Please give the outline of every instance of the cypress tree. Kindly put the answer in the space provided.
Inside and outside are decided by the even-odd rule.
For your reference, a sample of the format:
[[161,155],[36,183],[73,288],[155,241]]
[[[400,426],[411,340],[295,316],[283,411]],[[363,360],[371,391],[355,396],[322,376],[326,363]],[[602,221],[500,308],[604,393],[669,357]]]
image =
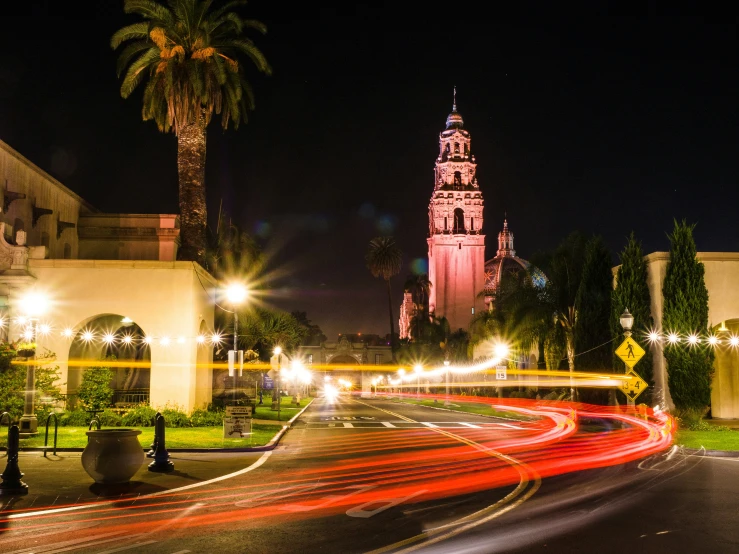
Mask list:
[[692,334],[706,335],[708,331],[708,293],[704,280],[704,265],[697,260],[693,233],[694,225],[689,225],[684,221],[675,223],[673,232],[669,237],[671,244],[670,257],[663,286],[663,328],[665,333],[677,333],[682,340],[675,344],[665,343],[664,354],[666,359],[669,390],[678,412],[692,416],[701,415],[710,404],[711,382],[714,355],[711,349],[705,342],[694,345],[687,344],[685,337]]
[[[577,316],[575,331],[576,369],[581,370],[601,370],[612,367],[612,351],[610,344],[612,337],[610,326],[612,285],[613,280],[611,255],[600,236],[594,236],[587,242],[581,278],[575,301]],[[583,401],[597,403],[607,403],[607,390],[582,390],[579,397]]]
[[[632,338],[645,350],[646,354],[634,367],[634,371],[646,381],[650,388],[637,399],[639,403],[644,402],[651,406],[654,391],[652,355],[647,335],[654,327],[654,323],[651,313],[651,298],[647,278],[647,266],[645,262],[641,245],[632,232],[628,239],[627,244],[620,256],[621,265],[618,269],[616,279],[616,286],[612,294],[612,305],[610,322],[612,335],[614,339],[614,347],[618,345],[623,337],[623,331],[619,319],[624,310],[628,308],[634,319],[632,330]],[[614,356],[614,369],[621,371],[625,370],[625,365],[621,360]]]

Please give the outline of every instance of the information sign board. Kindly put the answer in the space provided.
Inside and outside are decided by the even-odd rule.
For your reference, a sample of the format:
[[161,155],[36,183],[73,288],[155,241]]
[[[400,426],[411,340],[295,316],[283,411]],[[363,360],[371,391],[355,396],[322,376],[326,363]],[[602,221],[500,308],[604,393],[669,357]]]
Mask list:
[[507,380],[507,368],[505,367],[496,367],[496,380]]
[[237,416],[224,417],[224,428],[223,438],[244,438],[251,435],[251,421],[249,418]]
[[226,406],[226,416],[252,417],[252,405],[245,405],[243,406]]
[[628,370],[626,374],[630,379],[622,383],[620,390],[633,402],[642,392],[648,388],[648,384],[635,372],[632,370]]

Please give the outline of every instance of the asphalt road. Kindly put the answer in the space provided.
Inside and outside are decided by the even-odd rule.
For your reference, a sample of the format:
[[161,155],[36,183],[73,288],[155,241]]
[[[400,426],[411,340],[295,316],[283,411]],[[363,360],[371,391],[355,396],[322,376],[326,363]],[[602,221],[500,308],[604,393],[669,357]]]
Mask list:
[[375,399],[343,399],[332,405],[319,398],[284,438],[280,446],[229,478],[133,500],[63,507],[39,506],[1,517],[0,552],[19,554],[63,552],[98,553],[129,552],[185,553],[216,552],[285,553],[436,552],[739,552],[739,525],[735,524],[739,506],[739,462],[684,454],[675,449],[638,461],[540,478],[533,467],[548,467],[558,451],[564,465],[583,451],[605,446],[611,435],[591,420],[586,442],[579,436],[560,437],[564,424],[533,420],[522,422],[469,415]]

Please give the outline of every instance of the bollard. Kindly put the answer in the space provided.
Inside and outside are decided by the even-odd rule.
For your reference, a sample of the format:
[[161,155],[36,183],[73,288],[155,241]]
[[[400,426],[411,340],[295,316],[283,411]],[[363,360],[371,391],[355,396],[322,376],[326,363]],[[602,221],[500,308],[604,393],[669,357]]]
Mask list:
[[8,461],[4,472],[0,476],[2,480],[0,483],[0,496],[19,495],[27,495],[29,486],[20,479],[25,475],[20,471],[18,464],[19,444],[19,429],[17,425],[13,425],[9,427],[7,453]]
[[155,428],[156,446],[154,454],[154,461],[149,464],[148,470],[154,472],[170,472],[174,470],[174,465],[169,459],[169,454],[166,449],[165,438],[165,422],[164,417],[159,414],[155,422]]
[[163,417],[160,412],[157,412],[155,416],[155,431],[153,441],[150,446],[150,450],[146,453],[146,457],[150,458],[154,457],[157,446],[158,438],[158,432],[156,422],[159,418]]

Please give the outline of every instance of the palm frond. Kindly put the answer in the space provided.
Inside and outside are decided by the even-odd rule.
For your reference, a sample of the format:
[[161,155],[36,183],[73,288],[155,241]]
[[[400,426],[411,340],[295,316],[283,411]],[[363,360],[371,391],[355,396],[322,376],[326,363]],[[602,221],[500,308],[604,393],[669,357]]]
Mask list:
[[124,13],[135,13],[149,19],[169,25],[173,22],[173,14],[168,8],[157,2],[150,0],[125,0],[124,5]]
[[151,48],[140,56],[130,65],[122,82],[121,87],[121,96],[126,99],[136,88],[146,74],[146,69],[150,67],[154,62],[158,63],[159,59],[159,50],[156,48]]
[[123,42],[134,39],[146,39],[149,35],[150,24],[147,22],[138,22],[124,27],[115,32],[111,38],[111,48],[116,49]]

